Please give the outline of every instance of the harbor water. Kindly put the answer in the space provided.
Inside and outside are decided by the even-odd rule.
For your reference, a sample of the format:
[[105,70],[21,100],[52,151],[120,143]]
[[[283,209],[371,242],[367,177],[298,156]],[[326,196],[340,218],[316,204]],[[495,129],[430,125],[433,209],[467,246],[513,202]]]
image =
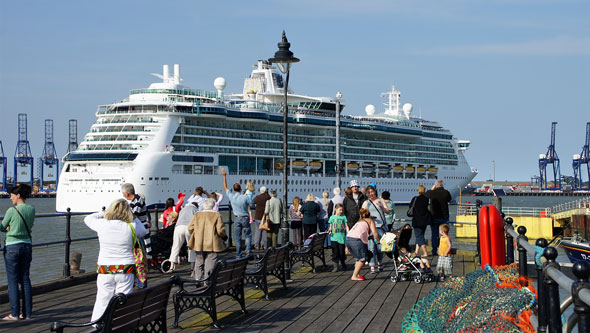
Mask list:
[[[33,260],[31,266],[31,280],[33,285],[61,278],[63,272],[65,244],[37,247],[33,248]],[[64,240],[66,229],[66,217],[50,217],[37,219],[32,230],[33,243],[37,243]],[[565,197],[503,197],[503,207],[551,207],[557,204],[570,201],[576,199]],[[98,253],[98,240],[88,240],[72,243],[70,253],[78,252],[83,254],[81,268],[87,272],[94,271]],[[96,234],[83,223],[84,216],[72,216],[71,223],[71,239],[96,236]],[[55,213],[55,198],[31,198],[26,202],[36,207],[37,214],[48,213]],[[4,261],[0,255],[0,289],[7,285]],[[470,197],[462,197],[462,203],[469,202],[474,203],[477,199],[481,200],[486,204],[492,203],[492,197]],[[4,215],[6,210],[13,205],[9,199],[1,199],[0,204],[0,215]],[[458,248],[475,249],[475,242],[467,240],[456,243]],[[397,206],[396,213],[397,218],[405,218],[406,206]],[[451,220],[455,220],[456,206],[450,206]],[[223,219],[227,220],[227,212],[222,212]],[[2,233],[2,245],[6,237]],[[568,260],[563,257],[559,259]]]

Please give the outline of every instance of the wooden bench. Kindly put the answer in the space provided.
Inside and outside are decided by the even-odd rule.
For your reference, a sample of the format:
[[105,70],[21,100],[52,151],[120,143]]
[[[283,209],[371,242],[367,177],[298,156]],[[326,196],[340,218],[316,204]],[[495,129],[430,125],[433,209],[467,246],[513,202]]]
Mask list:
[[[205,311],[213,319],[213,328],[220,328],[217,318],[216,303],[216,298],[225,295],[230,296],[238,302],[242,309],[242,313],[247,314],[245,306],[244,285],[245,272],[249,257],[227,261],[218,261],[210,275],[207,279],[197,280],[179,279],[177,283],[180,289],[173,294],[173,298],[175,314],[173,328],[179,328],[178,323],[180,315],[186,311],[195,308],[199,308]],[[185,284],[197,284],[196,288],[189,291],[185,288]]]
[[146,332],[167,332],[166,317],[166,310],[171,289],[177,278],[173,276],[166,281],[162,282],[151,287],[135,291],[127,295],[120,293],[114,296],[110,301],[103,315],[97,321],[86,323],[71,323],[58,321],[51,324],[50,330],[56,332],[63,332],[64,328],[71,327],[79,328],[82,327],[90,327],[91,332],[129,332],[133,331]]
[[291,267],[298,262],[307,263],[311,266],[314,273],[316,272],[316,267],[314,257],[318,257],[322,261],[324,268],[326,265],[325,261],[324,248],[324,242],[328,234],[329,233],[317,233],[312,236],[312,240],[310,245],[305,247],[301,250],[296,251],[292,251],[290,257],[290,261]]
[[270,300],[268,289],[267,276],[272,275],[279,279],[282,282],[284,289],[287,289],[285,264],[288,259],[289,251],[292,247],[291,242],[278,248],[268,248],[263,257],[255,263],[256,267],[246,270],[245,282],[246,284],[250,283],[263,290],[266,300]]

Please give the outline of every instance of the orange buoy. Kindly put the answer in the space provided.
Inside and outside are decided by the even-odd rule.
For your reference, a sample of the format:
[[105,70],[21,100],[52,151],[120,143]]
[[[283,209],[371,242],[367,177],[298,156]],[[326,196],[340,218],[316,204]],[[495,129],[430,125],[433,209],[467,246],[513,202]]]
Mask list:
[[488,214],[490,242],[491,266],[498,266],[506,264],[505,259],[505,241],[504,222],[502,218],[501,214],[495,206],[489,204],[488,209]]

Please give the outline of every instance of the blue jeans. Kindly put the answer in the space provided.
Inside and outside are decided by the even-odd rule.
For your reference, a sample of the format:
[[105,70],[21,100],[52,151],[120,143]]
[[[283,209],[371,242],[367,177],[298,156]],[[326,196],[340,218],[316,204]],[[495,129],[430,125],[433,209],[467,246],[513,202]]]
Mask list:
[[244,231],[246,244],[246,252],[249,253],[251,252],[252,235],[251,227],[249,223],[249,216],[242,216],[240,217],[235,217],[234,232],[234,239],[236,243],[236,254],[239,258],[242,254],[242,246],[241,242],[242,236],[242,231]]
[[[326,232],[329,230],[329,226],[328,219],[318,219],[319,224],[319,228],[320,232]],[[324,247],[326,248],[331,246],[331,243],[330,236],[328,235],[325,240]]]
[[432,242],[431,241],[433,252],[433,253],[437,253],[437,250],[439,246],[440,241],[439,234],[439,229],[440,225],[449,223],[449,219],[441,219],[435,218],[430,226],[431,230]]
[[[31,284],[29,276],[30,265],[32,260],[32,245],[28,243],[16,243],[18,244],[7,245],[5,249],[4,256],[7,277],[9,298],[12,316],[17,317],[21,314],[20,300],[23,304],[22,313],[23,317],[30,317],[32,312],[32,299]],[[19,285],[21,285],[22,290],[19,293]]]
[[[368,250],[372,252],[374,254],[373,255],[369,262],[369,266],[371,267],[375,267],[377,263],[382,263],[383,255],[381,251],[381,245],[379,244],[375,244],[375,241],[372,239],[370,239],[368,245]],[[382,227],[376,227],[379,237],[380,238],[382,237],[385,232],[384,228],[386,228],[386,225],[385,227],[381,226]]]

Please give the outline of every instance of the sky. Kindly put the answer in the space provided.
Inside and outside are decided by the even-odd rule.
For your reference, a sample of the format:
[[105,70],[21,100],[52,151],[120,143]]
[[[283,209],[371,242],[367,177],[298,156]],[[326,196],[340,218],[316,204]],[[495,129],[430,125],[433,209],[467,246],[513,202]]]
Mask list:
[[387,1],[310,0],[288,1],[0,1],[0,138],[11,169],[17,140],[17,113],[28,114],[28,137],[34,158],[41,157],[44,144],[44,119],[54,119],[54,140],[59,157],[66,153],[68,140],[68,119],[77,119],[79,141],[94,122],[97,106],[121,100],[133,89],[146,87],[158,80],[149,73],[161,73],[163,64],[180,64],[185,87],[214,91],[213,80],[221,75],[227,82],[226,93],[241,92],[244,79],[258,59],[272,58],[284,29],[295,56],[302,60],[291,69],[290,86],[298,94],[334,97],[339,90],[343,93],[344,114],[362,115],[367,104],[375,104],[378,113],[384,111],[382,94],[395,85],[401,92],[402,103],[413,103],[415,116],[437,121],[460,139],[471,140],[471,146],[466,155],[471,167],[479,170],[478,180],[527,180],[538,173],[538,156],[546,152],[550,141],[551,122],[557,121],[556,150],[561,160],[561,174],[572,175],[572,154],[579,154],[584,144],[586,122],[590,122],[588,83],[590,75],[590,3],[586,1],[507,0]]

